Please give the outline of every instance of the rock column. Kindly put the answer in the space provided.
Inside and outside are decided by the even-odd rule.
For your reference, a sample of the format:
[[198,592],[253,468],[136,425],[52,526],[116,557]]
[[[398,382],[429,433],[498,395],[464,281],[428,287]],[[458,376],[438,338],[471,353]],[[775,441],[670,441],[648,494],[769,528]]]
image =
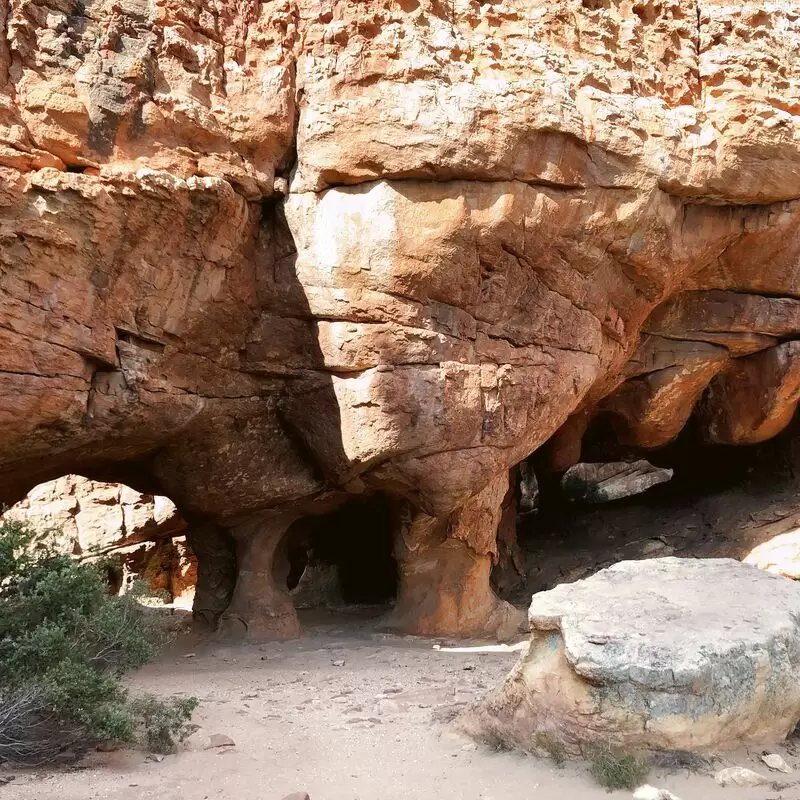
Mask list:
[[282,545],[289,525],[295,520],[294,516],[278,514],[261,517],[232,529],[231,533],[235,540],[238,569],[236,584],[230,604],[220,620],[219,630],[221,637],[235,639],[284,639],[296,637],[300,632],[296,611],[285,585],[285,549]]
[[496,534],[508,485],[508,475],[504,473],[448,517],[434,517],[415,511],[401,522],[395,548],[399,573],[398,596],[396,606],[388,621],[388,627],[409,634],[428,636],[492,637],[507,638],[518,630],[524,618],[522,613],[496,596],[490,587],[490,573],[497,554]]
[[193,614],[196,626],[202,631],[212,630],[216,628],[221,615],[229,605],[236,581],[236,559],[234,542],[229,536],[214,525],[207,524],[198,526],[191,525],[187,533],[187,540],[197,559],[197,578],[193,608]]

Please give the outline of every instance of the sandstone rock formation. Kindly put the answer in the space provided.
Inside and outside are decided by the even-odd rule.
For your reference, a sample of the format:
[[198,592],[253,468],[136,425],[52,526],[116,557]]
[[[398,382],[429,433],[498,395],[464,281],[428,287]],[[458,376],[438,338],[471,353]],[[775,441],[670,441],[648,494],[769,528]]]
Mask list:
[[144,580],[167,600],[190,608],[194,597],[197,566],[195,556],[186,543],[186,524],[171,501],[164,497],[144,495],[126,486],[91,481],[79,476],[68,475],[56,480],[36,486],[23,500],[5,512],[2,517],[28,522],[45,535],[48,543],[59,552],[84,560],[94,561],[103,556],[111,556],[120,564],[121,574],[110,576],[119,592],[125,592],[134,580]]
[[581,438],[598,414],[611,418],[625,441],[652,448],[676,436],[698,402],[711,441],[755,442],[778,432],[797,404],[794,337],[799,333],[800,114],[796,107],[800,21],[791,4],[569,0],[379,0],[375,2],[114,0],[0,0],[0,502],[15,503],[35,484],[72,472],[171,497],[188,523],[199,562],[197,616],[251,635],[294,635],[295,612],[280,579],[285,531],[303,516],[328,513],[350,497],[378,491],[397,500],[396,536],[401,574],[396,620],[407,632],[487,633],[510,617],[487,587],[507,471],[552,438],[552,466],[562,470],[579,461]]
[[796,583],[729,559],[663,559],[621,562],[586,579],[535,595],[528,614],[533,630],[530,646],[504,684],[477,709],[462,716],[463,725],[474,735],[540,753],[554,743],[566,753],[581,756],[598,747],[662,750],[713,751],[786,738],[800,719],[798,681],[800,638],[800,588]]

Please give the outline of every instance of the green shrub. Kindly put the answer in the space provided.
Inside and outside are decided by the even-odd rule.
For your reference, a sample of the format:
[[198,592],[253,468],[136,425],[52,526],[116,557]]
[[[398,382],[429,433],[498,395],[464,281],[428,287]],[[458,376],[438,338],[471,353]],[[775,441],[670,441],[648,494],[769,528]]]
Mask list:
[[187,723],[197,703],[192,699],[160,700],[154,697],[133,698],[120,683],[121,676],[151,660],[168,639],[159,617],[141,604],[142,588],[122,597],[109,596],[101,568],[52,552],[43,536],[23,523],[0,519],[0,760],[31,764],[49,761],[70,750],[77,751],[97,743],[140,744],[168,753],[187,730]]
[[618,789],[634,790],[644,783],[650,771],[650,763],[644,758],[636,755],[616,752],[610,749],[606,749],[596,752],[591,761],[591,774],[599,785],[610,791]]
[[537,747],[546,753],[556,766],[561,767],[567,762],[567,752],[565,746],[554,736],[544,731],[540,731],[535,735],[534,740]]
[[144,743],[151,752],[166,753],[174,752],[176,742],[188,732],[187,724],[198,704],[196,698],[175,698],[168,702],[152,695],[145,695],[134,699],[131,703],[133,710],[141,721],[145,739]]

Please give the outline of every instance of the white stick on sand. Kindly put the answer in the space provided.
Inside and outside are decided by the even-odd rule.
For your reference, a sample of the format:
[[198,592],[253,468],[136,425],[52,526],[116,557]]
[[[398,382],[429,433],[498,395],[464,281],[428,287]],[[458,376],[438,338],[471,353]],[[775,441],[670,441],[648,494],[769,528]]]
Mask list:
[[523,641],[512,645],[504,644],[479,646],[457,647],[450,647],[442,646],[437,644],[433,645],[433,649],[443,652],[460,653],[500,653],[517,652],[526,650],[529,645],[529,641]]

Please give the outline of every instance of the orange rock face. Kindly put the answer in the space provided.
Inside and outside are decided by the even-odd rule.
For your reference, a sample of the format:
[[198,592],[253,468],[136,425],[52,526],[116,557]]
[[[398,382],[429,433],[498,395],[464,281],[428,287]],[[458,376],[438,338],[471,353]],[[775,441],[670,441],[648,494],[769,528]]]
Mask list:
[[[657,447],[676,436],[698,402],[712,441],[759,441],[780,431],[797,403],[792,338],[800,332],[796,297],[800,295],[800,112],[798,106],[800,19],[790,3],[644,2],[378,0],[374,2],[139,0],[133,2],[0,0],[0,499],[13,502],[40,481],[73,471],[167,494],[193,526],[202,616],[215,620],[235,595],[226,627],[262,635],[295,633],[294,613],[278,579],[281,537],[297,517],[328,511],[349,496],[379,491],[397,498],[412,522],[398,521],[401,616],[410,630],[471,633],[498,611],[486,583],[501,494],[487,488],[557,433],[560,469],[578,460],[582,433],[597,413],[609,414],[632,444]],[[430,557],[433,592],[415,623],[407,612],[424,593],[401,547],[408,524]],[[234,547],[243,579],[233,590]]]
[[144,580],[161,600],[188,608],[192,607],[197,577],[197,560],[186,544],[186,524],[169,498],[142,494],[125,486],[94,481],[75,475],[66,476],[34,487],[24,499],[3,513],[2,518],[29,523],[57,552],[83,560],[93,561],[110,556],[115,567],[109,567],[109,584],[114,591],[127,592],[135,581]]

